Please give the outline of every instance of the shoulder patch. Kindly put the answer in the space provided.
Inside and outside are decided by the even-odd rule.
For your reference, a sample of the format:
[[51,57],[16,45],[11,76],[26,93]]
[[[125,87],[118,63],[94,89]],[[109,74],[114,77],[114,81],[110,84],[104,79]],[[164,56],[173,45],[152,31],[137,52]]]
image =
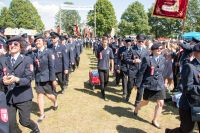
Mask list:
[[33,73],[34,69],[33,64],[30,64],[30,71],[32,71]]
[[9,122],[8,121],[8,112],[6,108],[2,108],[1,110],[0,108],[0,117],[1,121],[3,121],[5,123]]

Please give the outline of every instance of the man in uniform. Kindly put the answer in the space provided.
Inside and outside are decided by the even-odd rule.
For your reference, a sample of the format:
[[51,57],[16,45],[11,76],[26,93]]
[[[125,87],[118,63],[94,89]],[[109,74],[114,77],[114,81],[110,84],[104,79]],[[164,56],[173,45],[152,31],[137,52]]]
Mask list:
[[69,66],[69,57],[66,52],[66,49],[64,45],[59,44],[59,34],[58,34],[55,32],[51,32],[50,35],[51,35],[51,39],[53,46],[52,50],[54,54],[55,58],[55,70],[56,76],[58,80],[58,82],[61,88],[61,92],[63,95],[65,88],[65,75],[68,74]]
[[119,46],[118,39],[118,37],[116,36],[114,36],[114,42],[112,42],[112,44],[110,46],[111,50],[112,49],[114,57],[114,67],[115,77],[115,81],[116,85],[119,85],[120,79],[120,71],[116,71],[119,69],[117,69],[118,65],[118,59],[117,55]]
[[126,98],[127,94],[127,87],[128,71],[128,66],[126,62],[125,57],[126,57],[128,52],[131,48],[131,40],[130,38],[126,38],[124,42],[124,46],[120,47],[117,54],[118,54],[118,65],[119,69],[118,69],[120,72],[120,76],[122,79],[123,96],[124,100]]
[[[130,101],[129,100],[133,86],[135,85],[135,81],[137,77],[138,76],[136,76],[139,70],[141,65],[141,61],[146,57],[149,56],[149,52],[146,50],[144,44],[145,46],[145,39],[146,39],[145,35],[142,34],[138,34],[140,35],[137,35],[136,40],[137,38],[137,45],[133,46],[131,50],[129,50],[127,56],[126,60],[129,66],[128,77],[128,93],[126,99],[126,101]],[[143,89],[141,88],[137,88],[138,90],[136,98],[135,104],[138,104],[141,100],[143,93]]]

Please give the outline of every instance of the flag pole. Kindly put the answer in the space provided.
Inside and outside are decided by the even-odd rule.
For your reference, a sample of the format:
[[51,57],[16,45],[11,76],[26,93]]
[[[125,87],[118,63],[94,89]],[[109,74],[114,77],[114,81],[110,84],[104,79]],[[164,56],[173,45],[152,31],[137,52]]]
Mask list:
[[186,19],[185,17],[182,21],[182,33],[181,31],[182,35],[185,31],[185,23]]

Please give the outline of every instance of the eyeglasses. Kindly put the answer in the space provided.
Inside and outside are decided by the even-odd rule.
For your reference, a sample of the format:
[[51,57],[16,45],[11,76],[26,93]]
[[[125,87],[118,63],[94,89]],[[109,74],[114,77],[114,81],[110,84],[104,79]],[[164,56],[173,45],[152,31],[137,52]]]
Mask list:
[[159,49],[155,49],[158,50],[162,50],[162,48],[157,48]]
[[9,47],[10,45],[19,46],[20,44],[20,43],[16,41],[15,41],[8,43]]

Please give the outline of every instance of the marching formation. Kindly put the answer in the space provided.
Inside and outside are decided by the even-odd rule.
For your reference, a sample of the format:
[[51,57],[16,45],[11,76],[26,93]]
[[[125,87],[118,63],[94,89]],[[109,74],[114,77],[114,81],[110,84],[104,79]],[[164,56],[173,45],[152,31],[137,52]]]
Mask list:
[[[39,133],[40,131],[37,124],[30,119],[30,114],[32,110],[32,103],[33,95],[31,82],[34,80],[37,94],[37,98],[40,115],[38,123],[42,121],[45,117],[44,108],[44,95],[52,102],[53,106],[53,110],[57,111],[59,104],[58,106],[57,97],[59,93],[63,94],[67,88],[69,81],[69,74],[74,71],[79,65],[80,57],[83,47],[82,41],[75,36],[61,36],[55,32],[48,33],[48,31],[43,34],[39,34],[33,37],[28,38],[26,34],[19,36],[10,37],[7,41],[3,36],[3,34],[1,34],[0,42],[1,46],[0,70],[0,74],[1,88],[2,98],[7,99],[3,101],[4,103],[4,117],[0,117],[5,123],[1,123],[3,127],[0,132],[5,133],[15,133],[18,131],[18,127],[16,119],[16,113],[19,112],[19,121],[21,125],[28,128],[32,130],[33,133]],[[61,87],[61,91],[57,93],[56,88],[57,84]]]
[[133,38],[129,37],[122,39],[116,36],[112,37],[107,36],[103,36],[101,40],[97,41],[93,45],[93,50],[98,60],[97,66],[99,74],[101,88],[102,98],[107,101],[105,91],[108,83],[109,71],[114,73],[116,86],[120,84],[120,79],[122,79],[122,87],[123,93],[122,98],[128,103],[133,88],[137,89],[134,108],[133,115],[138,116],[139,110],[151,101],[156,102],[154,113],[152,120],[152,125],[159,129],[161,128],[158,121],[162,111],[167,92],[176,92],[178,91],[182,94],[179,103],[179,112],[181,124],[179,128],[173,129],[166,129],[166,133],[187,133],[192,132],[195,122],[196,122],[200,121],[198,114],[199,110],[200,102],[199,92],[200,88],[200,72],[199,70],[200,66],[199,62],[200,58],[200,39],[197,37],[193,37],[192,40],[174,40],[163,42],[156,40],[150,41],[144,34],[140,34]]
[[[166,133],[188,133],[192,131],[197,120],[196,116],[191,116],[191,112],[198,110],[200,103],[200,79],[200,69],[200,39],[193,37],[192,40],[172,40],[164,42],[148,39],[144,34],[139,34],[135,37],[127,37],[121,38],[116,36],[112,37],[105,35],[100,38],[96,38],[84,41],[83,39],[74,35],[59,35],[58,33],[46,31],[44,33],[33,36],[28,36],[24,34],[20,36],[14,36],[6,39],[1,29],[0,32],[1,55],[0,60],[0,96],[4,109],[0,111],[3,114],[0,132],[9,133],[16,133],[18,129],[17,120],[16,116],[19,116],[19,121],[21,125],[32,130],[33,133],[40,133],[37,123],[30,119],[33,95],[31,82],[34,80],[37,94],[37,99],[40,115],[38,119],[38,123],[43,121],[45,117],[44,106],[44,95],[52,102],[54,111],[58,110],[58,103],[57,98],[58,94],[64,94],[69,83],[69,74],[79,67],[80,57],[84,47],[88,48],[92,48],[93,52],[97,58],[97,66],[100,83],[100,88],[103,100],[107,101],[106,93],[110,72],[114,74],[117,87],[122,79],[122,99],[129,102],[133,88],[137,89],[135,100],[133,115],[139,117],[139,110],[151,101],[156,102],[156,104],[152,118],[152,125],[160,130],[159,120],[166,97],[166,92],[180,91],[182,94],[179,103],[179,110],[181,123],[179,128],[173,129],[166,129]],[[56,89],[58,83],[61,89],[58,93]]]

